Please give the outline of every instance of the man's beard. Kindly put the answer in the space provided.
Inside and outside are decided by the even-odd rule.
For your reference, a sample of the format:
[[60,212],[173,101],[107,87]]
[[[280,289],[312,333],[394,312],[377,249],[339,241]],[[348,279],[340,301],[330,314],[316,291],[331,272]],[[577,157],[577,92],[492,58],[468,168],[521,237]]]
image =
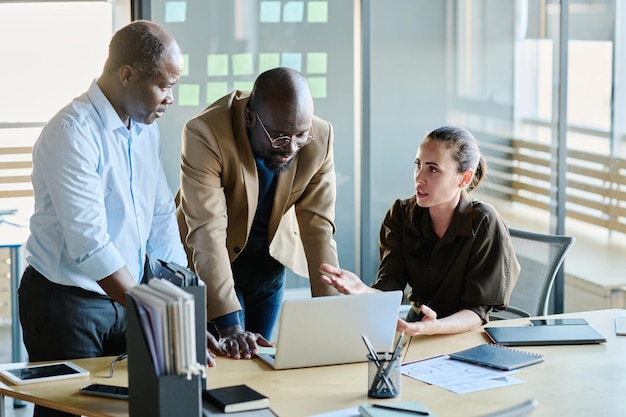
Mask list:
[[279,175],[289,170],[293,165],[296,158],[295,156],[288,161],[284,163],[280,163],[273,160],[270,155],[270,157],[265,157],[264,161],[267,168],[275,174]]

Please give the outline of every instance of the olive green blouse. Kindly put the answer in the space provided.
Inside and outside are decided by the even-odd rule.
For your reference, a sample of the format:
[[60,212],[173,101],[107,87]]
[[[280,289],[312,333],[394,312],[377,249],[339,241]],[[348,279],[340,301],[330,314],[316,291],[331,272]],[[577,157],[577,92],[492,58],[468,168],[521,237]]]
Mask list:
[[[440,319],[463,309],[472,310],[486,323],[492,310],[505,309],[520,272],[520,267],[515,255],[507,226],[493,206],[473,199],[467,192],[463,191],[450,225],[442,238],[438,239],[432,227],[428,209],[417,206],[415,196],[406,200],[396,200],[385,216],[379,235],[380,263],[377,279],[372,287],[382,290],[404,290],[408,284],[412,288],[408,298],[417,312],[421,304],[426,304],[436,312]],[[412,310],[408,317],[409,321],[416,321],[422,317]]]

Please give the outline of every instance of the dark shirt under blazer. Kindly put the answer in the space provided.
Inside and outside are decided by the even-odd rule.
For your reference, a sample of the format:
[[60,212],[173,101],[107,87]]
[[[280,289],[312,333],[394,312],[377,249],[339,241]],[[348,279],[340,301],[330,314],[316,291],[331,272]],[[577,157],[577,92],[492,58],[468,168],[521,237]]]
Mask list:
[[[185,124],[182,136],[181,169],[181,187],[177,196],[177,215],[182,239],[186,247],[190,265],[207,285],[207,319],[212,320],[241,309],[234,287],[231,265],[247,245],[258,204],[259,186],[257,167],[245,124],[245,110],[249,97],[249,92],[235,91],[212,104]],[[336,185],[333,151],[333,131],[330,123],[314,115],[313,122],[314,140],[300,150],[291,169],[277,176],[272,207],[267,228],[267,239],[271,256],[298,275],[310,277],[311,292],[314,296],[337,294],[335,289],[321,281],[318,269],[321,262],[338,265],[337,247],[334,240]]]

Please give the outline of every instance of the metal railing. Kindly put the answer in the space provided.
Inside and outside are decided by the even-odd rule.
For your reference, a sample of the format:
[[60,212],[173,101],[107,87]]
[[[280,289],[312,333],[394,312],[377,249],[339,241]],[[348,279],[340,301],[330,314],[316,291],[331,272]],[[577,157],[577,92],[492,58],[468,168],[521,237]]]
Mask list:
[[0,198],[23,197],[29,197],[33,195],[30,174],[32,167],[32,147],[0,147]]
[[[567,161],[566,216],[614,231],[626,233],[626,159],[576,150],[567,150]],[[490,184],[483,192],[494,194],[510,200],[548,211],[553,204],[554,178],[555,173],[554,150],[550,145],[518,139],[514,139],[505,144],[501,141],[481,141],[481,148],[488,159]]]

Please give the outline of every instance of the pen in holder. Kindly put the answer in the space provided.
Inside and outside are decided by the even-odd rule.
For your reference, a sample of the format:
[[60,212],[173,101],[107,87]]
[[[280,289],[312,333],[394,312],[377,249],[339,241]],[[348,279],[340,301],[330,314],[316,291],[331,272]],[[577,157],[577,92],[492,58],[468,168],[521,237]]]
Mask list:
[[377,353],[368,338],[363,333],[361,336],[369,352],[367,356],[368,362],[368,396],[374,398],[392,398],[400,395],[401,371],[402,357],[401,353],[406,343],[403,331],[397,339],[392,352]]
[[374,356],[367,354],[368,364],[368,396],[374,398],[393,398],[398,396],[401,391],[401,373],[402,355],[397,355],[394,357],[392,353],[378,353]]

